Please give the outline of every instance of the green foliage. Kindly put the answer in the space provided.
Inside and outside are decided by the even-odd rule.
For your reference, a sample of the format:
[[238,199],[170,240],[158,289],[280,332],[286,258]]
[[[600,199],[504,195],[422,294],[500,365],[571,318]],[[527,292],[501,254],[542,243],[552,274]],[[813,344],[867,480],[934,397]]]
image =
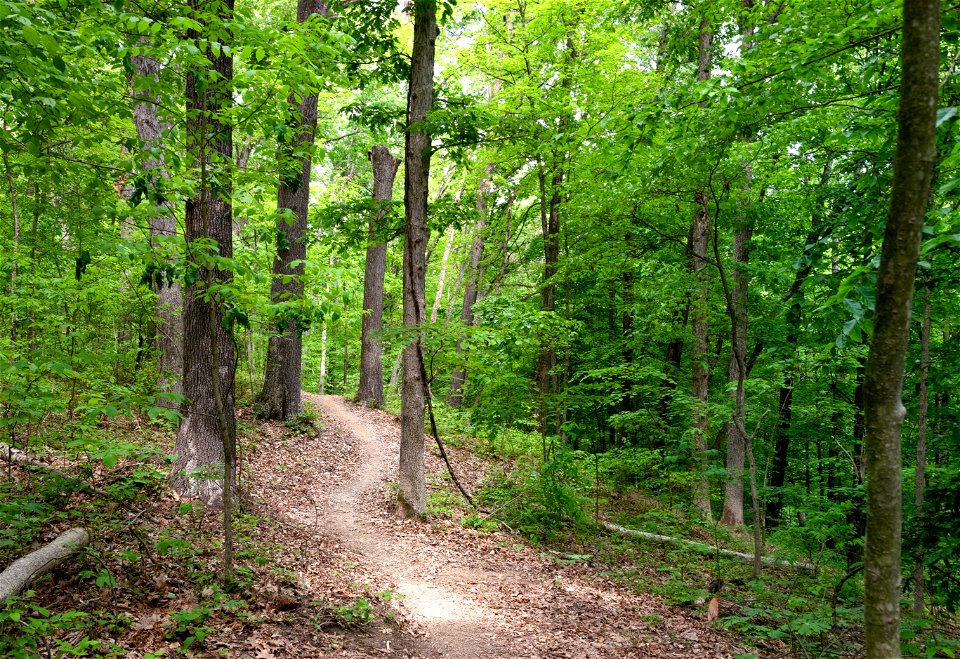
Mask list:
[[558,528],[567,527],[575,529],[583,527],[589,521],[585,511],[586,499],[583,493],[585,483],[573,452],[562,449],[554,452],[550,460],[538,466],[519,467],[508,474],[501,472],[494,475],[479,494],[481,500],[495,506],[497,515],[511,527],[521,531],[535,540],[554,536]]
[[[53,653],[61,657],[77,657],[100,656],[112,649],[109,644],[89,638],[97,627],[106,627],[121,632],[132,620],[125,614],[118,614],[99,611],[92,614],[75,610],[58,613],[54,613],[32,601],[33,592],[29,591],[22,596],[11,598],[0,612],[0,653],[11,659],[28,659]],[[73,640],[65,640],[63,636],[70,636]]]
[[339,622],[345,626],[364,626],[371,622],[375,616],[374,609],[367,599],[363,597],[359,597],[353,603],[340,606],[334,611]]
[[184,650],[189,650],[195,644],[202,644],[207,635],[211,632],[212,628],[204,624],[211,614],[210,610],[204,606],[195,608],[182,610],[170,615],[171,622],[164,626],[168,629],[166,635],[168,639],[176,639],[180,641]]

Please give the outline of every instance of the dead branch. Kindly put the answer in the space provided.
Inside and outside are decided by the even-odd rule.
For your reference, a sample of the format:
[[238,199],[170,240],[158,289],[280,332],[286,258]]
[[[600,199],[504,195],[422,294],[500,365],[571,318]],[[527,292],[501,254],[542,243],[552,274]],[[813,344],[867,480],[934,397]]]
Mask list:
[[[655,534],[627,528],[607,522],[602,522],[603,527],[618,534],[630,537],[638,537],[663,544],[672,544],[693,549],[700,552],[710,554],[718,553],[725,556],[751,562],[755,560],[754,555],[710,546],[702,543],[673,537]],[[817,571],[817,566],[813,564],[804,562],[794,562],[783,560],[778,560],[771,557],[761,557],[762,562],[769,565],[813,571]]]

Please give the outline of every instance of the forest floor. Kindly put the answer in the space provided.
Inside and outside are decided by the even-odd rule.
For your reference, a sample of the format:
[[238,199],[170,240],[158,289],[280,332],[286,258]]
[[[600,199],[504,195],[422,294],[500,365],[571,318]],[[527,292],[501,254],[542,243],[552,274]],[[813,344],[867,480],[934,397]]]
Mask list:
[[[287,519],[303,537],[285,537],[285,544],[302,547],[297,590],[355,590],[380,609],[362,633],[317,635],[308,629],[296,640],[293,629],[277,630],[271,652],[252,656],[285,656],[284,648],[299,656],[500,657],[734,657],[746,651],[729,634],[706,625],[701,612],[670,607],[652,595],[627,593],[589,564],[563,562],[561,554],[535,549],[507,531],[477,531],[438,514],[425,521],[399,520],[392,506],[400,432],[399,419],[387,413],[354,406],[338,396],[306,396],[323,413],[319,431],[299,446],[264,435],[253,456],[251,493],[275,520]],[[474,487],[487,466],[467,451],[447,448],[467,488]],[[435,492],[441,488],[446,473],[434,445],[427,454],[428,487]],[[354,606],[340,614],[359,614]]]
[[[99,489],[129,482],[143,490],[133,506],[115,507],[104,489],[96,497],[72,480],[44,479],[20,469],[4,469],[21,498],[1,538],[20,538],[17,524],[41,524],[28,548],[39,546],[70,526],[85,525],[95,540],[82,554],[33,584],[23,600],[0,612],[0,656],[100,656],[151,659],[189,657],[248,659],[395,657],[404,658],[655,658],[788,656],[782,645],[768,653],[746,645],[743,637],[708,624],[704,605],[672,606],[653,594],[628,590],[611,574],[620,564],[590,559],[598,548],[581,539],[560,551],[534,546],[509,529],[471,511],[453,488],[431,437],[426,454],[428,513],[425,520],[401,520],[393,508],[401,426],[396,415],[354,406],[340,397],[305,395],[313,412],[290,424],[252,422],[247,409],[239,411],[242,508],[235,517],[237,575],[233,589],[220,586],[222,515],[180,498],[166,486],[168,436],[161,436],[136,420],[113,424],[112,429],[154,443],[154,458],[127,458],[108,468],[91,461],[72,462],[50,455],[43,458],[63,473],[85,473]],[[449,441],[446,449],[462,483],[475,492],[489,473],[514,467],[510,462],[470,451],[469,440]]]

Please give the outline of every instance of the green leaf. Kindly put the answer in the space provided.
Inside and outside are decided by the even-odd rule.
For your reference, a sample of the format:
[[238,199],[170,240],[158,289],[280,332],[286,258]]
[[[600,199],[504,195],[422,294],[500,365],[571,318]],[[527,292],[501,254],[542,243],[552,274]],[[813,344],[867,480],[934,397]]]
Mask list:
[[23,37],[27,44],[34,47],[40,46],[41,41],[41,35],[36,29],[29,25],[24,25],[22,28]]

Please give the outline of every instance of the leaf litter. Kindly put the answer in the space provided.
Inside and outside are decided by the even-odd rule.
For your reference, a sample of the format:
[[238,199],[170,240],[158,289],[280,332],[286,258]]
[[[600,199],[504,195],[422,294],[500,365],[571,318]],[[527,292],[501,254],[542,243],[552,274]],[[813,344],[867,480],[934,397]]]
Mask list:
[[[281,423],[250,424],[241,442],[243,513],[238,519],[238,557],[245,579],[238,593],[221,593],[215,579],[219,570],[219,518],[159,487],[141,516],[127,524],[107,524],[97,531],[95,555],[82,558],[114,576],[97,586],[89,571],[67,566],[34,585],[32,601],[53,611],[80,610],[102,622],[95,629],[102,647],[131,658],[192,656],[264,659],[328,657],[536,657],[551,658],[736,657],[746,652],[733,634],[706,624],[700,612],[669,606],[653,595],[627,591],[602,574],[602,567],[587,563],[588,554],[566,555],[535,548],[507,529],[477,531],[458,522],[469,512],[460,503],[452,514],[435,515],[424,521],[400,520],[393,509],[400,431],[398,418],[385,412],[354,406],[340,397],[305,395],[323,415],[318,423],[288,427]],[[474,489],[491,464],[464,448],[446,447],[464,485]],[[433,494],[452,488],[436,447],[428,444],[426,463],[428,487]],[[61,505],[89,505],[79,492]],[[144,548],[139,560],[121,558],[126,550]],[[125,469],[122,463],[98,478],[109,480]],[[48,530],[52,538],[67,525]]]

